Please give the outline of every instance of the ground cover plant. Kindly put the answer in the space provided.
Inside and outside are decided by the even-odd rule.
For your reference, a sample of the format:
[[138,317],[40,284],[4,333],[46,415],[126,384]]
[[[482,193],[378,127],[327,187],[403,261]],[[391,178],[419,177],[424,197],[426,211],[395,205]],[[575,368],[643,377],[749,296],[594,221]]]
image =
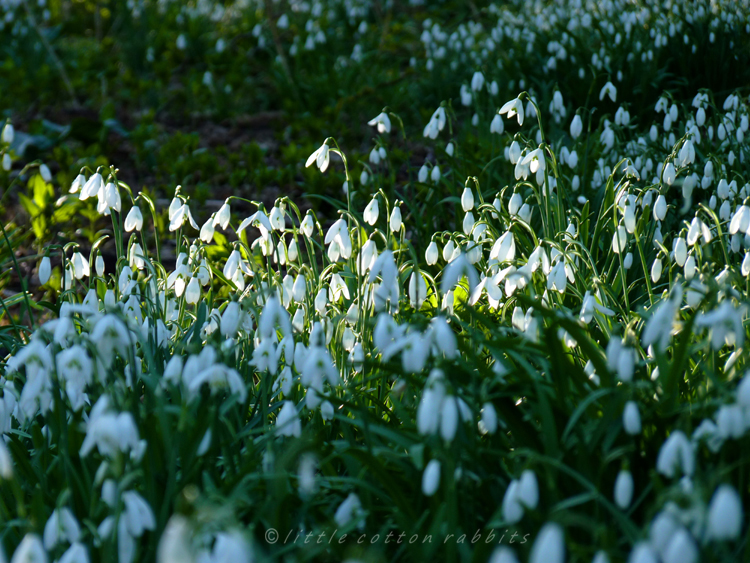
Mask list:
[[2,20],[0,238],[0,562],[428,561],[693,563],[750,561],[747,512],[750,507],[750,364],[746,346],[750,281],[750,145],[750,5],[747,1],[683,2],[555,2],[201,1],[7,1]]

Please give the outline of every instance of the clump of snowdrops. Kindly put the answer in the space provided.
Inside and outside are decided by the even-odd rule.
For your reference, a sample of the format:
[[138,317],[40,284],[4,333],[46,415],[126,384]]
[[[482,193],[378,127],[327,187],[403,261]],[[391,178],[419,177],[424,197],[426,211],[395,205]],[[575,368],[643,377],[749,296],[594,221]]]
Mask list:
[[[750,382],[745,344],[750,266],[747,94],[699,91],[687,102],[664,93],[649,116],[632,117],[616,78],[600,77],[592,96],[609,114],[568,107],[560,89],[542,109],[530,90],[494,107],[498,86],[477,58],[459,52],[468,36],[488,44],[481,27],[453,36],[426,25],[427,65],[477,63],[465,85],[431,114],[420,134],[404,131],[400,117],[386,108],[368,123],[377,133],[367,162],[350,163],[335,138],[327,138],[304,164],[324,174],[343,173],[346,202],[334,217],[320,218],[283,196],[270,206],[233,196],[206,218],[180,187],[166,210],[118,179],[116,167],[86,168],[61,192],[112,222],[109,230],[88,247],[74,241],[41,250],[36,274],[53,299],[30,304],[32,327],[13,322],[1,341],[8,352],[0,367],[0,561],[12,553],[12,561],[209,561],[382,559],[387,558],[553,562],[574,561],[685,562],[742,560],[747,552],[748,463],[745,445],[750,421]],[[394,136],[402,133],[435,149],[410,180],[427,198],[444,189],[443,219],[395,193],[389,162]],[[269,529],[286,533],[417,534],[420,542],[269,543]],[[459,178],[466,138],[474,135],[492,145],[493,160]],[[48,167],[34,161],[22,170],[38,185],[53,190]],[[15,130],[7,123],[1,135],[4,169],[19,163],[10,148]],[[550,52],[549,70],[567,59],[567,34]],[[518,531],[524,542],[485,541],[491,532]],[[655,48],[676,32],[660,17]],[[501,10],[494,39],[513,35]],[[626,40],[639,17],[626,15],[622,23]],[[8,319],[9,309],[31,298],[0,301]],[[603,72],[608,54],[602,52],[592,66]],[[103,248],[114,248],[115,263],[105,263]],[[174,256],[167,257],[165,235],[174,241]],[[638,47],[643,64],[654,57]],[[573,27],[592,25],[584,16]]]

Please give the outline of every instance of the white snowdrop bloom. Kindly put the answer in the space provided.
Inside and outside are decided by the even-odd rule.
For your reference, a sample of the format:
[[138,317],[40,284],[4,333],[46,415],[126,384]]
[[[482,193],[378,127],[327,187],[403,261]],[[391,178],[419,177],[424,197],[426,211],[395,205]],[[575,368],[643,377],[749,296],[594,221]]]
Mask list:
[[143,217],[140,209],[137,205],[133,205],[130,210],[124,222],[124,227],[127,232],[131,232],[134,230],[141,231],[143,224]]
[[570,130],[571,137],[576,140],[580,135],[582,131],[583,126],[582,121],[580,115],[576,114],[571,121]]
[[14,139],[14,127],[11,123],[7,122],[2,129],[2,133],[0,137],[0,141],[6,144],[12,144]]
[[343,218],[336,221],[329,229],[325,236],[324,243],[329,246],[329,259],[331,257],[330,250],[332,248],[337,249],[336,256],[336,260],[331,260],[335,262],[339,256],[344,259],[348,259],[351,255],[352,251],[352,244],[348,228],[346,221]]
[[654,284],[658,282],[662,275],[663,267],[662,260],[659,258],[657,258],[652,265],[651,271],[650,273],[652,281]]
[[471,211],[474,207],[475,202],[474,195],[472,191],[469,187],[465,187],[462,193],[461,199],[461,203],[463,211],[467,212]]
[[489,559],[488,563],[519,563],[514,551],[509,547],[502,546],[495,549]]
[[60,509],[55,509],[45,525],[43,539],[45,549],[51,550],[60,543],[73,543],[77,542],[80,536],[80,527],[75,517],[69,508],[64,507]]
[[423,276],[416,270],[414,270],[411,275],[409,281],[409,297],[411,306],[417,310],[419,310],[426,299],[427,293],[427,286]]
[[744,376],[737,387],[736,394],[737,398],[737,402],[744,408],[750,408],[750,372],[746,372]]
[[26,534],[21,542],[16,549],[9,563],[47,563],[48,559],[47,554],[40,538],[34,534]]
[[699,560],[699,552],[695,542],[688,531],[684,528],[679,528],[673,535],[662,558],[663,563],[697,563]]
[[455,397],[448,395],[443,400],[441,405],[440,422],[440,434],[444,441],[451,442],[455,436],[458,426],[459,419],[458,404]]
[[701,312],[696,319],[695,323],[697,327],[708,328],[710,332],[712,349],[718,350],[726,344],[741,347],[744,342],[744,330],[742,327],[742,320],[744,313],[744,308],[735,308],[729,300],[725,299],[719,306],[712,311],[708,312]]
[[186,287],[185,294],[186,303],[192,305],[197,303],[200,297],[200,283],[197,277],[192,277]]
[[505,116],[509,119],[517,115],[517,120],[519,125],[523,125],[524,117],[524,110],[523,103],[517,98],[505,103],[499,111],[498,113],[501,115],[508,114]]
[[431,241],[427,248],[425,252],[425,259],[427,264],[431,266],[437,263],[438,257],[438,249],[437,245],[435,241]]
[[192,563],[194,560],[194,555],[192,543],[194,532],[191,528],[188,520],[183,515],[175,514],[170,517],[159,541],[157,552],[157,561],[160,563]]
[[76,542],[71,545],[63,554],[60,558],[58,563],[89,563],[89,558],[87,549],[83,544]]
[[617,89],[612,83],[608,81],[602,88],[599,95],[599,100],[602,101],[606,95],[608,96],[612,102],[616,102]]
[[592,563],[610,563],[610,560],[606,552],[602,551],[598,551],[594,556],[593,560],[592,558]]
[[728,438],[739,439],[744,435],[746,428],[745,418],[742,407],[736,403],[732,405],[725,405],[721,406],[716,414],[717,435],[723,439],[730,439]]
[[465,255],[461,254],[455,259],[449,263],[447,267],[443,270],[441,285],[441,293],[445,294],[454,288],[459,281],[465,276],[468,281],[470,295],[479,282],[477,271],[469,262]]
[[71,262],[73,269],[73,274],[76,280],[80,280],[90,275],[90,268],[88,260],[79,252],[75,252],[72,257]]
[[290,401],[284,401],[277,417],[276,424],[276,433],[281,436],[290,436],[299,437],[301,434],[301,423],[294,404]]
[[504,127],[502,119],[500,114],[495,114],[491,120],[490,129],[490,134],[502,134],[504,131]]
[[325,172],[329,166],[330,160],[330,147],[324,142],[319,148],[310,155],[305,163],[305,167],[310,167],[314,162],[321,172]]
[[483,75],[480,71],[476,71],[472,76],[471,85],[471,89],[476,92],[481,90],[485,83],[485,79]]
[[628,470],[623,470],[619,472],[615,482],[614,497],[616,505],[624,510],[629,507],[633,497],[634,485],[632,474]]
[[643,541],[635,544],[628,558],[627,563],[659,563],[659,556],[647,542]]
[[508,231],[498,238],[491,248],[489,256],[491,260],[496,260],[500,263],[508,261],[512,261],[515,257],[515,253],[516,249],[514,237],[511,231]]
[[625,227],[621,225],[617,229],[613,237],[612,248],[613,252],[617,254],[621,253],[625,250],[627,243],[627,232]]
[[49,256],[44,256],[41,261],[38,270],[38,274],[39,280],[41,285],[46,285],[49,280],[51,276],[51,262]]
[[631,400],[626,403],[623,413],[623,426],[627,434],[632,435],[640,434],[641,430],[641,419],[637,404]]
[[706,535],[707,539],[720,540],[733,540],[738,538],[742,532],[743,511],[741,499],[736,490],[730,485],[722,484],[715,491],[708,508]]
[[180,200],[176,197],[173,201],[173,204],[177,201],[178,205],[174,206],[174,212],[172,204],[170,205],[169,218],[170,222],[169,229],[171,233],[182,227],[185,222],[187,222],[196,230],[201,230],[193,218],[187,203],[180,204]]
[[507,489],[502,504],[502,509],[503,519],[510,524],[514,524],[518,522],[523,518],[524,512],[524,508],[518,493],[519,483],[517,480],[512,480]]
[[564,563],[565,557],[565,548],[564,533],[562,528],[559,524],[548,522],[542,527],[537,536],[532,547],[529,558],[529,563]]
[[688,250],[686,241],[683,237],[678,237],[674,242],[673,247],[674,257],[677,264],[681,267],[683,267],[687,259]]
[[508,211],[511,216],[517,215],[520,209],[523,204],[523,200],[520,194],[516,192],[514,192],[509,201],[508,207]]
[[13,477],[14,469],[13,471],[14,465],[10,451],[4,441],[5,440],[0,440],[0,478],[7,480],[9,480]]
[[673,431],[661,447],[657,460],[656,468],[658,472],[667,477],[671,478],[675,476],[677,467],[681,468],[683,474],[691,476],[695,468],[694,447],[682,431]]
[[394,206],[391,213],[389,220],[389,228],[392,230],[390,231],[395,233],[401,230],[402,225],[402,221],[401,210],[399,206]]
[[374,225],[377,221],[379,214],[379,206],[377,198],[373,198],[367,206],[364,211],[363,217],[366,222],[370,225]]
[[124,518],[128,532],[132,536],[137,538],[143,535],[144,531],[149,530],[154,531],[156,524],[155,518],[151,508],[147,502],[136,491],[127,491],[123,493],[122,498],[125,508],[121,517]]
[[389,117],[387,113],[381,112],[380,114],[368,122],[368,125],[372,126],[376,126],[379,133],[390,133],[391,129],[391,122]]
[[86,182],[81,189],[79,196],[79,199],[83,201],[97,195],[104,185],[103,179],[100,173],[96,172]]
[[441,174],[440,167],[436,165],[432,167],[430,174],[430,178],[434,183],[438,183],[441,177]]
[[488,402],[483,404],[481,411],[481,418],[479,424],[479,429],[481,433],[486,434],[486,433],[493,434],[497,431],[498,425],[498,419],[496,411],[492,403]]
[[674,183],[676,175],[676,171],[673,163],[669,162],[664,166],[662,174],[662,178],[665,183],[670,186]]
[[526,508],[536,509],[539,499],[539,493],[538,484],[535,473],[528,469],[523,471],[519,481],[517,492],[519,500],[521,501]]
[[360,529],[364,526],[364,516],[361,515],[362,509],[361,503],[358,497],[355,493],[351,493],[339,506],[334,515],[334,520],[338,527],[344,527],[352,521],[358,521]]
[[434,495],[438,488],[440,483],[440,477],[441,465],[439,461],[433,458],[427,465],[423,473],[422,484],[422,491],[424,495],[429,497]]

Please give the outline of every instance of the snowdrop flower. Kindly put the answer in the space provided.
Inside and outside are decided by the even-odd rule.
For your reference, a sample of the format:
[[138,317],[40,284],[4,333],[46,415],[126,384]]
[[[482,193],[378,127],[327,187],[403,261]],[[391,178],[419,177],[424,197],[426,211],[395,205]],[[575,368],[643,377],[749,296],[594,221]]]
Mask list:
[[143,224],[143,217],[140,209],[137,205],[133,205],[133,206],[126,217],[124,224],[125,232],[130,232],[134,230],[141,231]]
[[674,183],[676,175],[674,164],[672,162],[668,162],[664,167],[662,175],[662,178],[665,183],[670,186]]
[[513,550],[508,547],[502,546],[495,549],[491,555],[488,563],[519,563],[519,562]]
[[390,133],[391,129],[391,122],[389,117],[387,113],[381,112],[380,114],[368,122],[368,125],[372,126],[376,126],[379,133]]
[[361,502],[355,493],[351,493],[342,503],[335,512],[334,519],[336,525],[342,528],[351,522],[356,520],[360,529],[364,527],[365,521],[364,516],[361,516],[362,508]]
[[565,547],[563,530],[557,523],[546,523],[540,531],[532,547],[529,558],[529,563],[564,563],[565,557]]
[[673,432],[661,447],[657,460],[656,468],[659,473],[669,478],[674,477],[678,465],[684,474],[689,476],[693,474],[695,463],[693,446],[682,431],[677,430]]
[[352,245],[346,221],[343,219],[338,219],[331,227],[328,231],[324,240],[324,244],[329,245],[329,258],[331,258],[331,246],[335,249],[334,255],[336,259],[331,261],[337,261],[339,256],[347,260],[351,255],[352,249]]
[[659,563],[659,556],[647,542],[638,542],[633,548],[628,559],[628,563]]
[[74,275],[75,279],[80,280],[90,275],[90,268],[88,260],[79,252],[75,252],[71,260]]
[[582,131],[583,124],[580,115],[576,114],[571,121],[570,130],[571,137],[576,140],[580,135]]
[[82,444],[80,452],[81,457],[86,457],[95,446],[101,455],[112,457],[116,452],[135,451],[139,449],[139,440],[138,431],[131,413],[125,412],[117,414],[108,411],[108,402],[104,394],[93,408],[87,425],[86,436]]
[[45,525],[43,539],[45,549],[51,550],[60,543],[73,543],[77,542],[80,536],[80,527],[75,517],[68,507],[64,507],[61,509],[55,509]]
[[445,109],[441,105],[433,114],[430,120],[424,129],[423,136],[435,140],[439,132],[443,130],[447,121]]
[[495,114],[491,122],[490,127],[490,133],[502,134],[504,130],[503,122],[500,114]]
[[623,425],[627,434],[632,435],[640,434],[641,430],[641,421],[639,411],[636,403],[631,400],[626,403],[623,413]]
[[187,518],[178,514],[175,514],[170,517],[159,541],[157,552],[157,562],[162,563],[194,563],[194,556],[192,542],[194,532],[191,528]]
[[4,440],[0,439],[0,479],[9,480],[13,477],[13,468],[14,466],[11,454]]
[[440,167],[436,165],[432,167],[430,174],[430,178],[434,183],[438,183],[441,177],[441,174]]
[[524,115],[524,108],[522,103],[520,99],[516,98],[516,99],[506,102],[498,112],[500,115],[507,114],[507,118],[509,119],[517,115],[517,119],[519,126],[523,125]]
[[469,285],[470,295],[479,282],[478,274],[473,266],[469,262],[465,255],[463,253],[450,263],[443,271],[443,278],[441,282],[441,293],[445,294],[454,288],[459,281],[466,275]]
[[310,167],[314,161],[321,172],[325,172],[328,167],[330,162],[330,158],[329,154],[331,150],[326,141],[319,148],[310,155],[306,162],[305,167]]
[[50,278],[51,274],[51,262],[49,256],[44,256],[41,261],[38,270],[38,274],[39,280],[41,285],[46,285]]
[[717,488],[711,500],[708,511],[706,535],[708,539],[719,540],[733,540],[738,538],[742,531],[743,509],[740,497],[736,491],[731,485],[723,484]]
[[483,74],[479,71],[476,71],[473,75],[471,82],[471,87],[473,91],[477,92],[481,90],[484,85],[485,81]]
[[634,485],[632,474],[628,470],[623,470],[618,473],[615,484],[614,496],[615,502],[619,508],[624,510],[628,508],[632,500]]
[[187,203],[181,203],[178,198],[174,198],[172,204],[170,205],[169,216],[170,223],[169,228],[170,232],[176,231],[178,229],[187,221],[195,230],[201,230],[193,218]]
[[26,534],[21,542],[16,549],[10,563],[48,563],[48,557],[41,540],[36,534]]
[[673,535],[669,543],[663,556],[664,563],[697,563],[699,560],[699,553],[695,543],[689,532],[684,528],[679,528]]
[[389,221],[389,226],[392,232],[397,233],[401,228],[402,224],[402,220],[401,211],[399,206],[394,206],[391,213]]
[[496,411],[492,403],[487,402],[482,406],[481,413],[481,419],[479,423],[479,429],[482,434],[487,434],[485,433],[493,434],[497,431],[498,423],[498,419]]
[[427,465],[423,473],[422,484],[422,491],[424,495],[429,497],[434,495],[438,488],[440,483],[440,477],[441,465],[439,461],[433,458]]
[[277,417],[276,426],[276,434],[282,436],[290,436],[299,437],[301,434],[301,421],[300,421],[294,404],[290,401],[284,401]]
[[79,197],[82,201],[97,195],[104,185],[102,176],[99,172],[95,172],[84,185],[80,192]]
[[657,198],[653,210],[653,215],[655,220],[659,221],[663,221],[666,215],[667,209],[667,205],[666,200],[663,195],[660,194]]
[[127,529],[129,534],[134,537],[141,537],[146,530],[154,531],[156,524],[155,518],[151,508],[145,500],[136,491],[125,491],[122,496],[125,509],[121,517],[124,518]]
[[14,128],[12,124],[7,121],[2,130],[2,133],[0,139],[3,143],[7,144],[11,144],[14,139]]
[[364,211],[363,216],[365,221],[372,226],[376,224],[379,214],[379,206],[377,197],[374,197],[367,206]]
[[732,305],[729,299],[725,299],[717,308],[710,312],[700,313],[696,319],[695,323],[697,327],[701,327],[709,328],[711,339],[711,345],[714,350],[719,350],[726,344],[734,345],[740,347],[743,345],[745,332],[742,324],[744,315],[744,307],[736,308]]
[[605,96],[609,96],[612,102],[616,102],[617,89],[612,83],[608,81],[601,90],[599,98],[601,102]]
[[438,257],[438,249],[437,245],[435,241],[431,241],[427,248],[425,252],[425,259],[427,264],[431,266],[437,263]]
[[464,212],[468,212],[474,208],[475,201],[474,196],[472,191],[469,187],[465,187],[462,193],[461,200],[461,204]]

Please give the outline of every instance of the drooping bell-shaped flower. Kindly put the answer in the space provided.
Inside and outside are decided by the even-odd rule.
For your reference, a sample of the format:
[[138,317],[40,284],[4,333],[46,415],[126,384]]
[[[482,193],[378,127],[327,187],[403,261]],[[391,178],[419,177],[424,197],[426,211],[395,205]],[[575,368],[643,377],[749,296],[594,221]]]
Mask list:
[[440,483],[440,479],[441,465],[439,461],[433,458],[427,465],[423,473],[422,484],[422,491],[425,496],[430,496],[434,495],[438,488]]

